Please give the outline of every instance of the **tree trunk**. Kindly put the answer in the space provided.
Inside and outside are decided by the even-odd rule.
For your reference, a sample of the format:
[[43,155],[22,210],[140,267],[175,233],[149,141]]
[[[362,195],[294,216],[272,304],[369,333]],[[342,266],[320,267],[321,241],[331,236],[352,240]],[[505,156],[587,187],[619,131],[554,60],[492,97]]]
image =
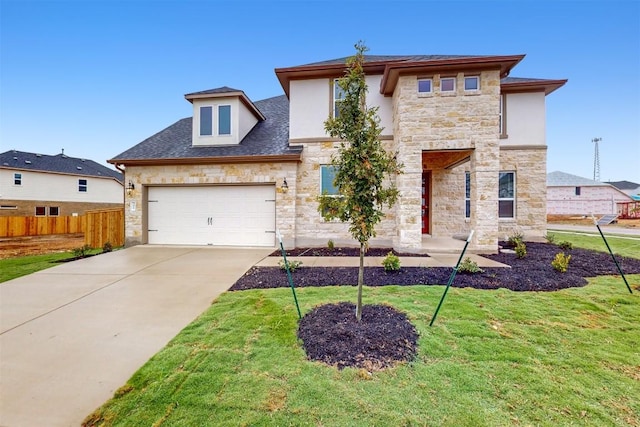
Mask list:
[[365,247],[363,243],[361,243],[360,252],[360,260],[358,276],[358,289],[356,309],[356,318],[358,322],[361,321],[362,313],[362,290],[364,279],[364,263]]

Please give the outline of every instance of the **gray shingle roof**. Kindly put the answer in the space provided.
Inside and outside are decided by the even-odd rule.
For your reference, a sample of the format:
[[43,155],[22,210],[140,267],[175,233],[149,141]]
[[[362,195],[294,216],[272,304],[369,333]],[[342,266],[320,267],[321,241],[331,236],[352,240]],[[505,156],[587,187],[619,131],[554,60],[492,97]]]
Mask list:
[[25,152],[14,150],[10,150],[0,154],[0,168],[5,168],[34,171],[51,172],[82,176],[101,177],[114,178],[121,182],[123,178],[120,172],[99,164],[92,160],[70,157],[63,154],[51,155],[47,155]]
[[199,158],[243,156],[260,156],[294,154],[301,153],[302,147],[289,147],[289,103],[287,97],[283,95],[255,102],[256,107],[263,113],[267,120],[258,122],[242,141],[238,145],[226,146],[210,146],[204,147],[192,146],[192,117],[182,119],[170,126],[111,159],[110,163],[117,163],[127,160],[149,160]]
[[633,182],[628,181],[623,181],[607,182],[605,183],[610,184],[617,188],[621,190],[634,190],[640,188],[640,184]]
[[608,186],[608,184],[574,175],[558,171],[555,171],[547,174],[547,186],[555,187],[558,186],[570,186],[568,187],[577,186]]
[[235,89],[225,86],[221,87],[207,90],[190,93],[184,96],[197,95],[216,94],[220,94],[238,92],[243,92],[242,90],[236,89]]
[[[485,55],[364,55],[365,63],[378,62],[397,62],[401,61],[414,62],[424,62],[440,60],[466,58],[476,58],[489,57]],[[349,57],[343,57],[334,59],[301,65],[300,67],[330,65],[344,65],[346,61]]]

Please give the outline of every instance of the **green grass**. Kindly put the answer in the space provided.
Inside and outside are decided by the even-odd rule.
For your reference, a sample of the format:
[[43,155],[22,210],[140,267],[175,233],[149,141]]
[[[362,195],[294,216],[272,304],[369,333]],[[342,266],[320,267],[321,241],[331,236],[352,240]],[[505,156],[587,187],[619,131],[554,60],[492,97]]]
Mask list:
[[[209,309],[145,364],[113,398],[89,417],[98,425],[147,426],[290,426],[432,426],[591,425],[595,426],[638,425],[640,418],[640,292],[630,295],[620,285],[619,278],[599,277],[585,287],[547,293],[518,293],[506,290],[489,291],[452,288],[433,328],[427,326],[444,288],[439,286],[365,288],[365,303],[387,303],[407,313],[420,334],[418,360],[388,370],[370,373],[350,367],[341,371],[319,363],[307,361],[296,337],[297,315],[289,288],[224,293]],[[353,287],[299,288],[298,295],[303,313],[320,304],[354,299]],[[629,280],[639,290],[640,275],[631,275]]]
[[[35,255],[4,259],[0,259],[0,283],[36,272],[58,265],[56,261],[72,258],[74,255],[70,250],[69,252],[45,254],[43,255]],[[97,254],[102,252],[101,248],[87,251],[90,254]]]
[[[556,244],[562,241],[566,241],[571,242],[574,246],[598,251],[608,252],[606,245],[600,234],[596,234],[580,233],[570,233],[551,231],[547,234],[553,237]],[[639,258],[640,256],[640,237],[631,236],[627,237],[623,237],[605,236],[610,247],[616,255]]]

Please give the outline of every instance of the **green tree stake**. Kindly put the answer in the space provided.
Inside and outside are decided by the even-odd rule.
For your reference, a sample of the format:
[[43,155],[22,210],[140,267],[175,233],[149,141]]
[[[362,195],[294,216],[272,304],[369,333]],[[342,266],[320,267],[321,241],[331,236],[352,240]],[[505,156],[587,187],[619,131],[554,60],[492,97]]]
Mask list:
[[286,256],[286,252],[283,245],[282,237],[278,230],[277,234],[279,241],[280,246],[287,274],[289,283],[293,294],[294,301],[296,306],[299,319],[301,319],[301,314],[296,294],[294,284],[290,270],[288,261]]
[[453,270],[451,274],[447,285],[429,325],[431,327],[433,324],[442,305],[448,291],[455,277],[461,262],[474,233],[474,230],[472,230],[467,239],[464,247],[461,253],[456,265]]
[[632,293],[632,291],[622,270],[617,260],[606,239],[597,221],[593,215],[592,216],[594,223],[594,224],[597,228],[600,234],[603,239],[606,246],[617,268],[620,273],[627,288],[630,293]]

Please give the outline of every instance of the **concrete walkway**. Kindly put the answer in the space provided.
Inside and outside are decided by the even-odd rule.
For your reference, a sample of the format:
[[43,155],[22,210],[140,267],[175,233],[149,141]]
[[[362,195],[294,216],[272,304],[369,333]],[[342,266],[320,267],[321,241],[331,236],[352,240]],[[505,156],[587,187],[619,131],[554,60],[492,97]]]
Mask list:
[[115,390],[124,384],[132,374],[179,332],[207,308],[218,295],[226,290],[247,270],[269,254],[273,249],[246,249],[139,246],[65,264],[0,284],[0,427],[41,426],[78,426],[85,417],[112,396]]

